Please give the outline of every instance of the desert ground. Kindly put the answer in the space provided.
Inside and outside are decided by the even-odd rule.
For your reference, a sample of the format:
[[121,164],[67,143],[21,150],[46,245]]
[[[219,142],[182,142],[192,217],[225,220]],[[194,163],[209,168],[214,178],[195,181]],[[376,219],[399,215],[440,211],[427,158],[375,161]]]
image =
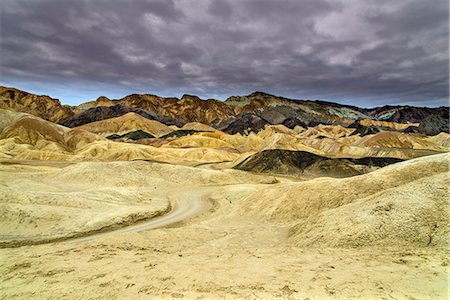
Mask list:
[[446,299],[448,291],[448,153],[415,159],[386,167],[364,175],[345,178],[318,178],[306,180],[283,176],[259,175],[236,170],[215,170],[210,167],[192,167],[141,161],[103,162],[3,161],[0,167],[2,202],[1,215],[1,276],[0,295],[3,299],[58,298],[110,299],[129,298],[186,298],[375,299]]

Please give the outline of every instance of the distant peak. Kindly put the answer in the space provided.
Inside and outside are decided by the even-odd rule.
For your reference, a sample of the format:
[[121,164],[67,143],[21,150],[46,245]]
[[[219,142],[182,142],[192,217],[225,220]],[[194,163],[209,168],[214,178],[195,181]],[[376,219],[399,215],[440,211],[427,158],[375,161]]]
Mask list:
[[201,100],[198,96],[186,94],[184,94],[181,98],[181,100]]
[[256,91],[251,94],[247,96],[250,97],[265,97],[263,98],[270,97],[275,97],[274,95],[259,91]]
[[97,98],[96,101],[97,102],[103,102],[112,101],[108,98],[109,97],[101,96]]

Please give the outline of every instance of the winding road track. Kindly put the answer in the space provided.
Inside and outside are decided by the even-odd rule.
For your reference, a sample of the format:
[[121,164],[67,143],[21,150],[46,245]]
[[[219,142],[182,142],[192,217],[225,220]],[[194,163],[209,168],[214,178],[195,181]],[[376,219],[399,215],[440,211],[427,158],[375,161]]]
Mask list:
[[140,223],[109,231],[92,234],[91,235],[67,240],[67,242],[76,243],[86,242],[92,240],[102,237],[121,233],[136,232],[163,227],[172,224],[182,221],[200,213],[208,209],[211,206],[205,201],[203,199],[206,194],[211,191],[210,186],[193,191],[183,191],[181,196],[177,197],[176,203],[172,203],[173,209],[168,213],[145,222]]
[[138,232],[146,230],[159,228],[182,221],[198,214],[210,208],[211,206],[208,202],[204,200],[205,196],[212,191],[214,187],[196,187],[195,189],[183,190],[179,191],[174,194],[175,198],[174,202],[171,203],[172,209],[170,212],[143,222],[138,222],[135,224],[128,224],[118,228],[117,227],[106,230],[82,233],[79,233],[75,236],[65,236],[30,239],[16,240],[0,241],[0,248],[5,248],[18,247],[28,245],[36,245],[56,242],[79,243],[87,242],[96,239],[116,234],[132,232]]

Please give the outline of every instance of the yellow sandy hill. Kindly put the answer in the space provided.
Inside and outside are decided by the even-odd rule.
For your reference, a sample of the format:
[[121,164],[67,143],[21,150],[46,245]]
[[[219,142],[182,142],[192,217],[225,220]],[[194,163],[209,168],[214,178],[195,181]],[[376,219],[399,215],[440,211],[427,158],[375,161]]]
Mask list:
[[185,130],[189,130],[206,131],[217,131],[216,129],[208,125],[202,123],[196,122],[189,122],[191,123],[187,123],[180,129]]
[[199,148],[203,147],[210,148],[223,148],[234,149],[233,145],[230,144],[220,139],[205,136],[195,135],[189,135],[191,136],[186,136],[178,138],[162,146],[162,147],[167,148]]
[[70,129],[28,114],[11,112],[4,110],[0,110],[0,118],[2,121],[0,124],[0,147],[4,156],[13,155],[22,152],[26,155],[32,155],[33,151],[40,150],[48,153],[43,156],[55,154],[57,157],[64,158],[64,152],[70,152],[80,147],[93,142],[103,140],[103,138],[89,132],[79,129]]
[[447,148],[450,148],[450,134],[442,132],[434,136],[428,137],[427,136],[426,140],[431,142],[435,144],[436,145]]
[[412,126],[416,127],[420,125],[420,123],[413,123],[407,124],[391,122],[384,121],[380,121],[368,119],[364,119],[359,121],[360,124],[364,126],[372,126],[387,127],[402,131]]
[[101,141],[105,138],[80,129],[70,129],[42,119],[32,115],[24,113],[19,113],[0,109],[0,151],[2,158],[33,159],[60,159],[64,160],[69,158],[69,154],[78,148],[96,141]]
[[[151,146],[112,142],[100,136],[84,130],[80,127],[71,129],[52,123],[31,115],[0,110],[0,115],[2,131],[0,137],[0,158],[5,159],[30,160],[67,160],[72,161],[95,160],[103,161],[140,159],[145,160],[153,160],[178,164],[196,164],[206,162],[215,162],[232,161],[238,158],[238,154],[223,150],[204,147],[200,145],[193,149],[157,148]],[[216,142],[221,140],[212,139]]]
[[123,134],[131,131],[138,130],[142,130],[151,134],[155,136],[159,136],[164,135],[173,131],[171,127],[154,120],[150,120],[139,115],[134,113],[128,113],[119,117],[107,119],[90,123],[77,127],[75,127],[81,129],[98,134],[104,136],[115,134]]
[[[146,119],[134,113],[130,113],[119,117],[95,122],[71,129],[58,125],[30,115],[0,110],[0,128],[2,132],[0,136],[0,157],[21,159],[90,160],[110,160],[157,159],[168,162],[172,160],[176,163],[201,163],[202,158],[209,162],[231,161],[249,153],[253,153],[267,149],[301,150],[332,157],[394,157],[407,159],[449,151],[449,135],[444,133],[431,137],[388,131],[362,137],[348,135],[354,130],[338,126],[317,126],[298,133],[282,125],[268,126],[257,134],[251,132],[247,137],[240,134],[231,135],[218,131],[197,133],[189,136],[177,137],[169,140],[155,139],[148,143],[126,145],[115,142],[107,142],[101,135],[120,134],[139,129],[154,135],[162,135],[174,129],[156,121]],[[189,155],[183,152],[189,148]]]
[[365,136],[353,143],[353,145],[368,147],[400,148],[409,149],[421,149],[436,150],[440,150],[443,148],[441,146],[437,145],[430,139],[414,135],[397,132],[389,131],[385,131],[372,135]]
[[258,136],[262,138],[266,138],[274,135],[278,133],[290,135],[294,135],[297,133],[292,130],[288,128],[281,124],[277,125],[266,125],[264,129],[257,133],[257,137]]
[[299,136],[304,137],[320,137],[318,136],[325,137],[336,138],[350,135],[355,129],[351,128],[346,128],[342,126],[338,125],[323,125],[321,124],[314,127],[311,127],[300,133]]
[[82,161],[89,160],[109,161],[124,160],[151,160],[163,162],[167,162],[177,164],[187,164],[206,163],[232,161],[238,158],[238,154],[228,152],[223,150],[207,148],[157,148],[150,146],[125,143],[120,143],[105,141],[90,144],[83,148],[79,149],[73,159]]

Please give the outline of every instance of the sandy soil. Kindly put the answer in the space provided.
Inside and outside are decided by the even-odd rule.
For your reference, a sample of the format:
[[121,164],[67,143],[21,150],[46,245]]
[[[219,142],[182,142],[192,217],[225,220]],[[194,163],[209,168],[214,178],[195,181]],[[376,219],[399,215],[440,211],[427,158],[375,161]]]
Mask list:
[[[446,167],[437,167],[448,162],[448,156],[412,161],[351,179],[320,178],[304,182],[292,181],[287,177],[261,176],[233,170],[217,170],[143,162],[92,162],[57,165],[0,164],[1,220],[1,237],[20,233],[23,238],[45,235],[68,234],[74,230],[90,230],[94,212],[97,220],[103,224],[119,223],[132,211],[139,211],[143,206],[153,211],[180,200],[200,199],[209,205],[197,210],[186,219],[175,219],[159,228],[138,231],[120,230],[81,240],[70,240],[47,244],[0,249],[0,299],[56,298],[81,299],[166,298],[247,299],[446,299],[448,295],[448,247],[442,243],[425,245],[410,239],[410,234],[394,239],[389,234],[364,245],[300,243],[298,227],[305,220],[295,209],[311,210],[325,231],[336,230],[334,223],[328,227],[322,224],[329,213],[334,221],[349,218],[341,212],[349,204],[349,215],[356,210],[372,205],[372,197],[378,197],[377,201],[390,201],[399,215],[391,215],[406,232],[417,230],[415,223],[403,223],[406,208],[402,204],[408,195],[406,189],[412,183],[430,195],[426,200],[426,207],[431,209],[445,201],[427,178],[439,177],[438,188],[445,188],[441,174],[446,174]],[[447,207],[442,221],[432,219],[440,226],[448,226]],[[391,183],[387,195],[379,192],[387,181]],[[318,196],[308,205],[309,190]],[[339,193],[346,192],[347,200],[342,203]],[[370,215],[372,224],[382,216]],[[356,227],[359,233],[367,229]],[[421,208],[416,200],[415,209]],[[355,192],[357,185],[362,189]]]

